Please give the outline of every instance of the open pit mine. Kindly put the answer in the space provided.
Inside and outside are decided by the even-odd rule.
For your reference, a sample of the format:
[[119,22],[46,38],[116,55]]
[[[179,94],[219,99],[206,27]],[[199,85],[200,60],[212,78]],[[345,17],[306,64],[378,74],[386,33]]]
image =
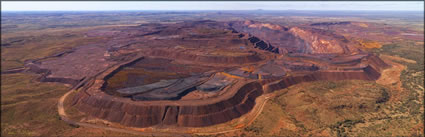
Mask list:
[[79,91],[72,98],[72,106],[90,116],[130,127],[173,126],[184,127],[198,127],[209,126],[229,121],[250,112],[255,105],[256,98],[264,94],[270,93],[299,83],[323,80],[368,80],[372,81],[378,79],[382,70],[388,67],[379,57],[358,48],[359,43],[350,41],[341,36],[328,31],[301,26],[283,26],[252,21],[243,21],[221,22],[209,20],[189,21],[171,24],[159,24],[153,23],[136,26],[119,26],[97,29],[86,32],[86,37],[103,37],[104,41],[94,44],[84,45],[56,54],[46,59],[27,61],[25,71],[41,74],[40,81],[45,82],[59,82],[68,84]]

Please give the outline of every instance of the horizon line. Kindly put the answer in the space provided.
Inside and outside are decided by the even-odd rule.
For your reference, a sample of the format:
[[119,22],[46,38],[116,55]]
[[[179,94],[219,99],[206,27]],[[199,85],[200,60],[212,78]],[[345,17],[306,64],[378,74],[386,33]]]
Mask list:
[[240,10],[236,9],[232,10],[225,9],[219,10],[213,10],[209,9],[203,10],[183,10],[179,9],[169,10],[166,9],[162,10],[150,10],[152,9],[146,10],[142,10],[143,9],[139,10],[1,10],[1,12],[9,12],[11,11],[16,12],[23,11],[21,12],[35,11],[39,12],[39,11],[43,12],[44,11],[81,11],[413,11],[422,12],[425,10],[352,10],[354,9],[346,10],[309,10],[305,10],[289,9],[283,10],[265,9],[260,9],[244,10]]

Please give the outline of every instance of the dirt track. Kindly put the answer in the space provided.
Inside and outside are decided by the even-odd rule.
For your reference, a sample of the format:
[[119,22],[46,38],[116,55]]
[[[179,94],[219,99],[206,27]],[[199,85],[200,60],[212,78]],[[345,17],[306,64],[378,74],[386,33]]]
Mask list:
[[400,101],[401,98],[399,97],[403,95],[402,83],[400,80],[400,76],[402,71],[406,69],[406,66],[399,63],[394,62],[394,61],[407,60],[406,62],[411,63],[417,63],[415,62],[408,62],[409,60],[403,58],[385,55],[383,56],[381,56],[386,63],[391,64],[392,67],[385,70],[381,73],[381,76],[376,82],[380,84],[389,86],[394,88],[395,89],[396,89],[390,99],[391,103],[392,102]]

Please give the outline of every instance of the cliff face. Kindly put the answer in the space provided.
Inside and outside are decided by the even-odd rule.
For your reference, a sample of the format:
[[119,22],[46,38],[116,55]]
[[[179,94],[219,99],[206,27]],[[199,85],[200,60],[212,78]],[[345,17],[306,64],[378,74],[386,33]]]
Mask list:
[[344,50],[338,41],[334,39],[328,38],[330,37],[325,37],[322,35],[316,35],[308,31],[298,28],[294,27],[296,28],[292,28],[288,31],[290,32],[296,36],[302,39],[306,42],[309,43],[307,49],[308,52],[311,53],[344,53]]
[[250,111],[254,107],[255,103],[255,99],[263,93],[261,85],[256,82],[252,82],[254,83],[249,83],[241,87],[233,97],[229,99],[216,103],[208,105],[200,106],[192,107],[194,106],[186,106],[182,107],[178,117],[178,122],[177,122],[179,126],[188,126],[192,127],[205,126],[217,124],[226,122],[243,115]]
[[[247,21],[249,22],[231,22],[229,25],[237,31],[240,32],[249,34],[261,40],[270,45],[273,45],[273,47],[278,48],[279,53],[305,53],[307,49],[308,44],[304,42],[301,38],[297,37],[289,32],[288,33],[288,28],[284,27],[281,26],[282,29],[277,29],[280,27],[264,27],[269,25],[263,24],[251,21]],[[252,43],[256,43],[256,41],[249,41]],[[278,25],[273,25],[276,26]]]
[[[303,28],[295,27],[290,28],[274,24],[254,22],[255,21],[246,21],[244,22],[234,22],[230,23],[231,27],[240,32],[248,33],[260,39],[265,41],[266,44],[255,44],[256,47],[260,47],[262,49],[269,49],[277,53],[294,53],[317,54],[336,54],[356,52],[358,50],[347,47],[346,45],[351,44],[342,36],[341,36],[327,32],[324,32],[320,30]],[[256,42],[250,41],[254,44]],[[276,52],[274,48],[277,48]]]
[[268,51],[273,53],[277,53],[278,55],[279,51],[279,48],[273,46],[269,43],[267,43],[254,36],[250,37],[248,39],[254,46],[254,48],[258,48],[259,49]]
[[372,65],[374,69],[379,72],[386,68],[390,67],[390,65],[386,64],[383,60],[378,57],[374,55],[371,56],[370,55],[367,59],[367,62]]

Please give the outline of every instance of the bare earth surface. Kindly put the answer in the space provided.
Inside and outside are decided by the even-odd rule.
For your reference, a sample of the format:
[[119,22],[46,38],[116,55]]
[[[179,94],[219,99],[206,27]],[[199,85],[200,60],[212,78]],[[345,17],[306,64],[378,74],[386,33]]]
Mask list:
[[[396,13],[390,17],[377,14],[367,18],[353,14],[344,13],[346,17],[334,16],[324,17],[312,15],[307,16],[289,16],[282,13],[234,13],[230,14],[208,13],[107,13],[96,14],[82,13],[57,14],[53,13],[38,14],[16,13],[2,14],[2,65],[2,135],[11,136],[210,136],[423,136],[423,74],[423,31],[415,14],[401,19]],[[87,22],[75,22],[74,18],[85,19]],[[45,23],[40,24],[42,17],[47,19]]]

